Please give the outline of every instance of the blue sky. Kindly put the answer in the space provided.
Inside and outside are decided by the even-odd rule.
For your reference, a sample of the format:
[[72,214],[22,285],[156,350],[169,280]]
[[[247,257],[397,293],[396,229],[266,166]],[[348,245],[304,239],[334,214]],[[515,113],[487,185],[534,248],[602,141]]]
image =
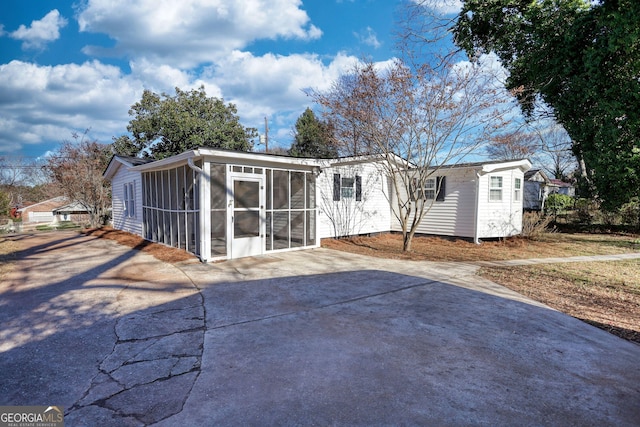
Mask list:
[[143,0],[1,0],[0,5],[0,156],[37,157],[56,149],[62,140],[70,140],[72,133],[90,129],[89,137],[105,143],[126,132],[129,107],[141,98],[143,90],[172,93],[176,86],[186,90],[204,85],[208,95],[236,104],[242,124],[264,130],[264,117],[268,117],[270,143],[285,147],[291,145],[293,124],[306,107],[314,105],[301,90],[309,87],[323,90],[363,55],[383,63],[394,56],[392,34],[399,2],[388,0]]

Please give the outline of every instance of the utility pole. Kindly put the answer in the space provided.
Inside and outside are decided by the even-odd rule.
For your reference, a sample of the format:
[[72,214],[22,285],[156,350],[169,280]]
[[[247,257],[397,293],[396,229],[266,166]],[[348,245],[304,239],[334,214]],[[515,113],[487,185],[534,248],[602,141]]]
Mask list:
[[264,119],[265,123],[265,152],[268,153],[268,121],[266,115]]

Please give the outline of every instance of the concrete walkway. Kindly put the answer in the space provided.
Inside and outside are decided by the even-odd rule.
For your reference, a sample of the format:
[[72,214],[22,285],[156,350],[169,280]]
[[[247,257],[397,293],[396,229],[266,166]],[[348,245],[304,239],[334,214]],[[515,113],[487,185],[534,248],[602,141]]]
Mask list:
[[64,405],[67,426],[348,425],[637,425],[640,418],[640,347],[528,299],[475,275],[478,265],[383,260],[322,249],[287,253],[213,264],[190,263],[173,266],[109,241],[73,234],[50,234],[14,237],[23,248],[0,287],[0,405]]
[[476,265],[490,267],[511,266],[522,266],[539,264],[562,263],[588,262],[611,261],[618,261],[640,259],[640,253],[625,253],[623,254],[602,255],[584,256],[561,257],[547,258],[538,258],[514,260],[494,261],[479,261],[472,263]]

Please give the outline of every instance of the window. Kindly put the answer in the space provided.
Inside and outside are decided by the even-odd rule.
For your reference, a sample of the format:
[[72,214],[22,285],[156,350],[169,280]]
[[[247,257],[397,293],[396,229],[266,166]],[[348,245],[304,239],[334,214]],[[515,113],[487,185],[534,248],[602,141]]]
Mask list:
[[333,201],[339,201],[342,199],[352,199],[355,197],[355,201],[362,201],[362,181],[361,176],[357,175],[354,177],[343,177],[339,174],[334,174]]
[[353,198],[354,194],[353,188],[354,186],[354,178],[342,178],[341,181],[341,196],[344,200],[345,199]]
[[431,200],[435,199],[436,187],[436,182],[435,178],[430,178],[425,181],[424,189],[423,187],[422,194],[423,198],[427,200]]
[[438,177],[434,178],[427,178],[424,183],[424,188],[418,188],[419,186],[415,178],[413,184],[415,189],[415,197],[420,198],[425,200],[429,200],[444,201],[445,199],[446,187],[445,189],[446,181],[446,177]]
[[521,178],[515,178],[514,189],[514,200],[518,202],[521,201],[521,185],[522,181]]
[[131,217],[131,218],[135,217],[135,182],[124,183],[124,216],[127,217]]
[[499,176],[490,176],[490,186],[489,201],[502,201],[502,196],[503,178]]

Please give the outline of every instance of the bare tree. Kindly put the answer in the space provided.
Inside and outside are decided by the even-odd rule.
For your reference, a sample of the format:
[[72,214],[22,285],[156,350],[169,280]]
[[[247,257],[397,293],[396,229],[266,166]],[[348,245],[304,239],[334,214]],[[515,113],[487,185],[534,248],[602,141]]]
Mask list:
[[43,200],[43,196],[51,197],[51,194],[56,193],[56,189],[51,186],[48,178],[44,170],[45,162],[41,159],[31,159],[21,156],[9,156],[7,157],[0,157],[0,185],[9,201],[10,207],[22,207],[24,202],[35,202]]
[[110,185],[103,177],[103,172],[106,168],[110,159],[110,146],[86,139],[88,130],[81,135],[73,134],[73,141],[64,141],[56,154],[49,157],[47,167],[52,177],[60,186],[68,198],[83,205],[89,212],[91,226],[95,227],[101,225],[111,201],[110,194]]
[[439,64],[437,69],[427,64],[411,66],[397,59],[392,65],[384,69],[377,69],[374,63],[356,64],[349,75],[337,81],[327,93],[312,92],[313,99],[324,108],[324,113],[337,127],[355,125],[356,140],[340,139],[348,151],[349,143],[366,148],[368,154],[377,154],[386,161],[382,163],[393,188],[395,207],[394,212],[402,228],[404,251],[410,251],[413,237],[420,223],[434,202],[434,198],[426,197],[427,190],[442,165],[456,164],[480,147],[504,125],[505,115],[504,102],[511,102],[492,82],[492,77],[483,70],[481,64],[461,63]]
[[535,135],[518,130],[513,131],[508,131],[495,136],[490,140],[486,148],[487,153],[490,158],[497,160],[516,160],[526,158],[530,158],[536,153],[538,146],[538,141]]
[[543,165],[545,172],[557,179],[567,179],[571,172],[575,171],[578,167],[578,163],[575,156],[572,151],[572,142],[568,134],[560,124],[555,123],[537,132],[539,140],[539,148],[537,156],[537,160]]
[[[343,154],[377,154],[381,159],[393,193],[394,213],[402,229],[404,251],[410,251],[412,240],[422,220],[433,205],[435,198],[428,196],[440,193],[442,181],[434,179],[443,165],[455,165],[476,151],[505,127],[515,101],[491,71],[490,63],[482,58],[474,62],[466,61],[454,51],[442,47],[451,21],[433,8],[426,8],[422,3],[406,2],[406,15],[398,33],[400,58],[383,68],[370,61],[355,64],[351,70],[342,76],[326,92],[308,91],[309,95],[323,107],[322,115],[336,130],[337,144]],[[425,23],[429,23],[429,32],[425,31]]]

